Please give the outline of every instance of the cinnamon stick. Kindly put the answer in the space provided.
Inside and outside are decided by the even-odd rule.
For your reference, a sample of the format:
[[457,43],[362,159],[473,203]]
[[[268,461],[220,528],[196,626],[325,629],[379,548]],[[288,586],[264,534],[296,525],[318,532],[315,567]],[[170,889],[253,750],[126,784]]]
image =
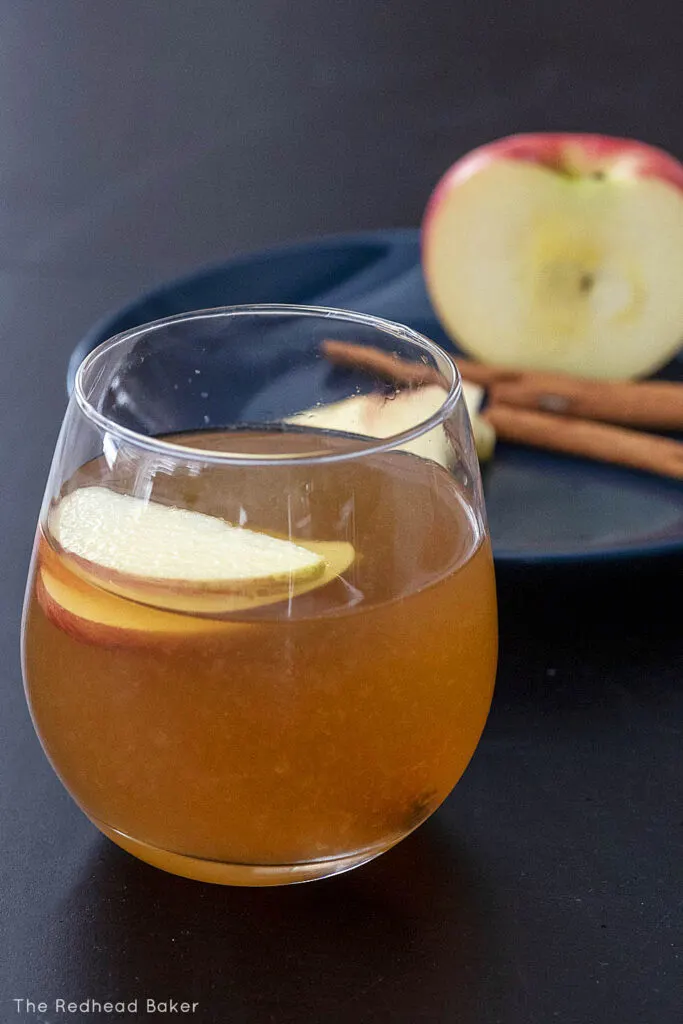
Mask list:
[[[589,419],[660,430],[683,430],[683,383],[660,381],[600,381],[568,374],[516,370],[479,363],[458,357],[457,364],[463,379],[487,388],[491,404],[503,404]],[[365,370],[400,385],[411,386],[444,382],[442,375],[434,367],[402,359],[377,348],[327,339],[322,346],[323,352],[333,362],[339,365]]]
[[527,410],[503,404],[492,404],[481,414],[495,429],[498,437],[503,440],[624,466],[678,479],[683,479],[683,443],[670,439],[642,432],[566,416]]
[[416,387],[429,384],[438,384],[445,387],[443,375],[434,367],[425,364],[404,359],[375,347],[329,339],[322,341],[321,349],[326,357],[334,364],[353,369],[364,370],[392,383],[399,385]]
[[[533,372],[521,372],[514,375],[509,374],[501,375],[489,385],[489,398],[492,403],[503,403],[526,408],[627,425],[665,430],[683,430],[683,384],[663,381],[601,381],[581,378],[570,375]],[[464,377],[467,371],[461,368]]]

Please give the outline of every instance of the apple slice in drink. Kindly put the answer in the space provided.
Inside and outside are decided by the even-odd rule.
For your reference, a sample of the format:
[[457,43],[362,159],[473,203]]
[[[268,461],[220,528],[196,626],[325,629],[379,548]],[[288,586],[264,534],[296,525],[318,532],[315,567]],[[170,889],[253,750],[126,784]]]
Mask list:
[[683,342],[683,165],[669,154],[640,142],[595,135],[540,133],[508,137],[476,149],[456,162],[438,183],[425,211],[422,235],[422,260],[427,288],[436,311],[446,330],[465,351],[484,361],[515,368],[571,372],[589,377],[622,379],[649,374],[670,359]]
[[209,636],[216,633],[247,628],[242,624],[230,624],[211,619],[175,614],[122,599],[59,569],[57,558],[42,550],[41,563],[37,571],[36,590],[37,599],[46,616],[61,630],[80,642],[111,648],[167,646],[175,641],[194,636]]
[[325,585],[348,569],[356,556],[352,544],[337,541],[293,542],[233,525],[215,517],[114,492],[104,487],[84,487],[65,496],[54,506],[49,517],[49,531],[70,569],[84,580],[108,592],[154,608],[197,615],[217,615],[246,610],[286,600]]

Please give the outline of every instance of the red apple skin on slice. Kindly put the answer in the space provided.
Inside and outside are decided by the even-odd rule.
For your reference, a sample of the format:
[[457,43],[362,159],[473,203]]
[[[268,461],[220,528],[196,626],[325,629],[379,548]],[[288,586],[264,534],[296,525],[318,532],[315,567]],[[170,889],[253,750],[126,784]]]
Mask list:
[[666,363],[683,343],[683,164],[664,151],[637,141],[589,134],[539,133],[507,137],[482,146],[457,161],[445,174],[432,193],[423,218],[422,258],[427,288],[440,321],[456,343],[477,359],[513,368],[571,372],[593,378],[622,379],[647,375]]
[[109,595],[162,611],[183,613],[195,616],[220,616],[251,611],[298,597],[327,585],[348,570],[356,556],[353,546],[348,542],[324,541],[296,541],[299,545],[324,559],[320,573],[307,580],[294,582],[288,587],[281,580],[275,585],[258,581],[229,590],[219,586],[190,584],[183,580],[158,580],[131,575],[104,568],[96,563],[65,553],[61,556],[68,562],[70,571],[85,584],[103,588]]
[[60,558],[43,539],[40,544],[35,584],[35,596],[40,607],[51,623],[78,642],[110,648],[142,647],[167,649],[188,639],[213,636],[250,628],[245,624],[229,623],[159,610],[114,595],[92,584],[86,583],[70,572],[62,564]]

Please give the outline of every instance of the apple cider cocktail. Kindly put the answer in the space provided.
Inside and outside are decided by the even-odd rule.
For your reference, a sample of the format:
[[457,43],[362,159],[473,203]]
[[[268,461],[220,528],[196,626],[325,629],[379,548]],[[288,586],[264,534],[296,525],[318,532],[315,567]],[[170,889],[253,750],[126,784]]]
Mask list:
[[490,705],[496,657],[496,612],[490,545],[481,511],[463,479],[434,460],[369,439],[299,427],[295,429],[218,429],[155,437],[150,447],[124,432],[68,475],[60,472],[41,518],[27,598],[24,649],[25,680],[31,711],[46,753],[71,795],[104,834],[145,861],[189,877],[238,884],[270,884],[321,877],[366,861],[395,844],[431,814],[457,782],[478,743]]

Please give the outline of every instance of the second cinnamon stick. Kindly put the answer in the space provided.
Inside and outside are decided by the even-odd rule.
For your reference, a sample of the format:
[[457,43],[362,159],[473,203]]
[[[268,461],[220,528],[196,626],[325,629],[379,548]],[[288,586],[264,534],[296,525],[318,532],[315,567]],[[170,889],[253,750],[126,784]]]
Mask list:
[[[603,381],[580,378],[570,375],[535,372],[520,372],[516,374],[505,373],[491,382],[489,394],[491,401],[544,411],[634,426],[665,430],[683,430],[683,384],[663,381]],[[467,376],[467,368],[462,367],[463,376]]]
[[667,438],[615,426],[559,415],[528,410],[502,404],[492,404],[482,414],[492,425],[500,439],[516,443],[624,466],[678,479],[683,479],[683,443]]

